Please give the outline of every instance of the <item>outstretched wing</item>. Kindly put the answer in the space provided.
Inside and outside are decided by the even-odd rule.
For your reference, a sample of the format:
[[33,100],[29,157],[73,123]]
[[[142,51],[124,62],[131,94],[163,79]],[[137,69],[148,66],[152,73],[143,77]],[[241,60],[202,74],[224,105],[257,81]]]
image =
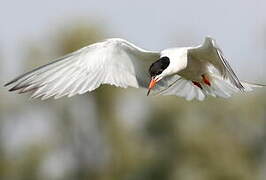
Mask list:
[[241,83],[229,64],[222,52],[220,48],[216,45],[215,40],[209,37],[206,37],[204,43],[198,47],[192,48],[188,50],[188,58],[190,58],[193,60],[197,60],[206,61],[215,67],[225,79],[229,79],[238,89],[243,90],[244,90],[244,86]]
[[[154,89],[152,94],[155,95],[173,95],[183,97],[187,100],[191,100],[195,99],[201,101],[205,99],[208,96],[227,98],[231,97],[232,95],[243,91],[241,90],[235,86],[228,80],[223,79],[222,77],[218,75],[212,74],[212,85],[210,86],[203,84],[204,83],[201,84],[202,88],[200,88],[196,86],[189,80],[187,80],[178,75],[170,76],[167,77],[161,80]],[[251,91],[256,88],[265,87],[265,85],[255,84],[254,83],[240,82],[243,84],[245,93],[246,92]]]
[[57,98],[67,95],[69,97],[78,94],[82,94],[97,88],[102,84],[109,84],[125,88],[129,86],[137,88],[140,87],[147,87],[150,79],[148,73],[148,69],[151,63],[160,58],[160,54],[157,52],[153,52],[144,50],[122,39],[115,38],[90,45],[63,57],[49,64],[40,67],[18,77],[5,85],[5,86],[14,85],[9,91],[14,91],[19,90],[19,94],[30,91],[34,92],[32,96],[34,98],[42,97],[43,100],[53,96]]

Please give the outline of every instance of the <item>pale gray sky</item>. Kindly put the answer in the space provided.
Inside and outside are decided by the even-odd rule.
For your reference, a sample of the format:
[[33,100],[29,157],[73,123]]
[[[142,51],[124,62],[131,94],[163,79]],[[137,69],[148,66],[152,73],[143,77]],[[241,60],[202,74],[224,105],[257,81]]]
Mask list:
[[[28,42],[36,40],[44,43],[45,48],[51,48],[45,46],[53,33],[63,26],[81,18],[89,23],[93,20],[106,27],[107,34],[121,37],[131,41],[137,45],[147,49],[160,50],[168,47],[194,45],[201,43],[205,36],[209,35],[216,39],[228,58],[231,64],[241,79],[257,82],[266,83],[265,72],[266,60],[266,0],[190,0],[176,1],[164,0],[160,1],[152,0],[118,0],[114,1],[108,0],[41,0],[2,0],[0,7],[0,58],[5,59],[0,66],[0,86],[23,72],[14,66],[21,63],[21,55],[28,47]],[[8,93],[7,89],[0,88],[0,93],[6,106],[10,102],[21,103],[22,110],[15,109],[13,115],[6,111],[6,123],[2,123],[5,145],[14,151],[21,149],[20,145],[24,147],[35,140],[43,141],[55,136],[51,131],[55,132],[56,115],[51,113],[49,108],[59,106],[44,104],[36,105],[37,101],[31,103],[25,100],[28,96],[17,96],[12,93]],[[119,101],[117,106],[123,117],[126,113],[126,118],[131,125],[137,125],[149,111],[151,101],[145,101],[139,96],[127,94]],[[53,175],[63,170],[65,166],[72,165],[68,161],[69,155],[65,156],[53,153],[44,164],[45,168],[49,168],[45,174]],[[82,108],[78,107],[79,113],[85,112],[84,118],[79,118],[87,123],[89,128],[95,128],[93,104],[82,104]],[[124,110],[125,107],[132,107],[133,113],[135,108],[141,108],[136,110],[139,116],[128,114],[128,109]],[[71,101],[71,108],[77,105],[77,97],[66,101]],[[86,103],[93,103],[93,99],[86,98]],[[100,137],[96,132],[94,137],[90,134],[90,138]],[[103,148],[91,148],[102,155],[98,150]],[[57,162],[65,162],[61,165]]]
[[[92,19],[98,20],[106,28],[110,35],[118,36],[129,40],[142,47],[149,49],[158,50],[166,48],[170,46],[193,45],[200,43],[206,35],[210,35],[215,38],[225,53],[233,67],[240,76],[249,80],[263,80],[264,74],[266,51],[265,45],[266,13],[265,9],[266,5],[266,0],[229,0],[217,1],[213,0],[199,1],[194,0],[174,1],[166,0],[162,1],[148,0],[145,1],[141,0],[128,1],[124,0],[110,1],[96,0],[98,1],[73,0],[69,1],[63,0],[48,0],[44,1],[28,0],[23,1],[9,0],[1,3],[0,12],[0,42],[1,52],[7,61],[7,69],[12,68],[12,64],[17,61],[20,53],[24,50],[23,48],[28,39],[35,39],[40,40],[60,27],[65,24],[79,18],[88,19],[88,23]],[[6,77],[11,78],[15,75],[7,73]],[[265,37],[262,41],[261,37]]]

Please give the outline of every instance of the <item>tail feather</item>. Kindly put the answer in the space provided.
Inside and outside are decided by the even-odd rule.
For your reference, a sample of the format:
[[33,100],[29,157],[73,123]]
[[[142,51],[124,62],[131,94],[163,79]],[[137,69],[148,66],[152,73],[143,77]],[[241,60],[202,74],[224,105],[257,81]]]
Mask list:
[[266,85],[261,84],[253,83],[242,81],[241,82],[244,87],[245,92],[248,92],[254,90],[255,88],[259,88],[266,87]]
[[243,88],[239,88],[237,87],[228,80],[223,78],[223,77],[215,75],[212,74],[211,79],[212,77],[212,85],[207,92],[208,95],[216,96],[226,98],[231,96],[234,94],[241,92],[249,92],[255,89],[256,88],[266,87],[266,85],[251,83],[243,81],[241,81],[241,83],[243,86]]

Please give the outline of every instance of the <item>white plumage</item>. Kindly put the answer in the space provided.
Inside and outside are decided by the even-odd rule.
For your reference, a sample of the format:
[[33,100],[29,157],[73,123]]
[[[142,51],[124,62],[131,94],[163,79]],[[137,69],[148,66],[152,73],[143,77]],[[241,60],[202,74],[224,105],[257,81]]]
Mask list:
[[[161,52],[148,51],[140,48],[125,40],[116,38],[110,39],[90,45],[63,57],[49,64],[40,67],[18,77],[5,85],[13,85],[10,91],[18,90],[20,93],[32,91],[32,98],[39,98],[46,99],[52,97],[59,98],[65,96],[70,97],[77,94],[82,94],[96,89],[102,84],[108,84],[123,87],[148,88],[151,78],[149,72],[149,68],[151,64],[163,57],[169,57],[170,63],[160,74],[155,77],[158,81],[157,85],[153,89],[154,94],[171,95],[175,95],[184,97],[188,100],[196,99],[202,100],[209,95],[216,97],[229,97],[234,93],[250,90],[254,87],[258,87],[262,86],[240,82],[227,61],[225,59],[220,49],[218,48],[213,39],[207,37],[203,45],[197,47],[177,48],[166,49]],[[211,85],[204,84],[201,79],[203,74],[209,78]],[[192,83],[197,82],[201,84],[197,86]]]

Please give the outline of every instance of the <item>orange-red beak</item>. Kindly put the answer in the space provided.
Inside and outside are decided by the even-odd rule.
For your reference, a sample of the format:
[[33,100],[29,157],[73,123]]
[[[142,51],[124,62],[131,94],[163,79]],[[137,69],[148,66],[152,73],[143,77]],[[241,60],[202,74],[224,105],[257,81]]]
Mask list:
[[152,88],[156,85],[157,81],[155,80],[153,79],[155,78],[152,78],[149,84],[147,95],[148,96]]

